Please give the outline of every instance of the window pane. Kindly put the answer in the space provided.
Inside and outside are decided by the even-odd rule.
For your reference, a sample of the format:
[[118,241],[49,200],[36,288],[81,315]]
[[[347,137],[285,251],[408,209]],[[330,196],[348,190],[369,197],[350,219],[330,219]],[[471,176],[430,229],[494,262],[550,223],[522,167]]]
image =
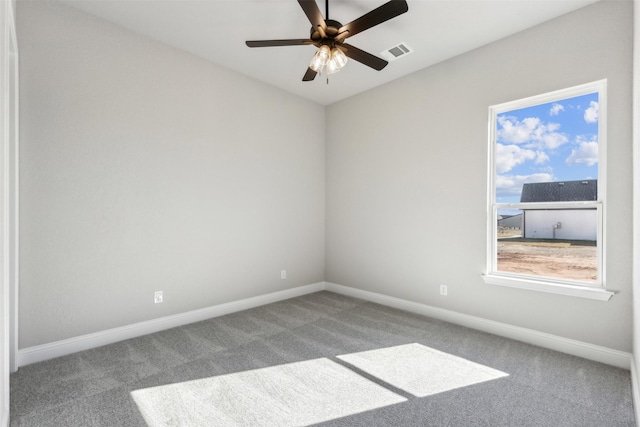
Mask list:
[[497,271],[502,272],[541,276],[592,283],[598,280],[597,240],[597,225],[598,217],[596,209],[563,209],[511,210],[499,209],[498,214],[498,223],[496,240],[497,256]]
[[[495,179],[496,203],[543,202],[585,200],[597,200],[598,156],[598,131],[599,97],[596,92],[589,94],[570,98],[501,113],[497,115],[495,126]],[[545,185],[525,185],[525,184],[549,183]]]

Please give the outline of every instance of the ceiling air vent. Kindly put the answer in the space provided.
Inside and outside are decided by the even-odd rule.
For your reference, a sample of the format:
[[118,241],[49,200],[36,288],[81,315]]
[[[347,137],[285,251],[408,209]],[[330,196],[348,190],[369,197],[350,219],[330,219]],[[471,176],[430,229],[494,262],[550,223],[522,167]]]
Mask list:
[[393,61],[413,52],[413,50],[405,43],[401,43],[382,52],[381,51],[381,56],[388,61]]

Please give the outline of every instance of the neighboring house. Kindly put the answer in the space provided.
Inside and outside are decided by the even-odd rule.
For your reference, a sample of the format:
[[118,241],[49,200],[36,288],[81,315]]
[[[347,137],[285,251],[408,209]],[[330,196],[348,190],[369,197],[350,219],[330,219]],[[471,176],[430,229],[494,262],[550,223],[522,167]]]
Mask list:
[[498,218],[498,226],[508,228],[516,228],[521,229],[522,227],[523,214],[518,214],[516,215],[503,215]]
[[[523,237],[528,238],[535,238],[581,240],[597,241],[597,211],[593,209],[523,209]],[[590,180],[534,183],[524,184],[521,196],[521,203],[533,203],[575,201],[597,200],[597,179]]]

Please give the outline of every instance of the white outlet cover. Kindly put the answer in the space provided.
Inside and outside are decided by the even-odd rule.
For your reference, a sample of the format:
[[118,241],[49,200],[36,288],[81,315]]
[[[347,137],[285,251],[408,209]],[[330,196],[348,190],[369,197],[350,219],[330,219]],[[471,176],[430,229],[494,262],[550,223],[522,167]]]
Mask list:
[[162,303],[163,301],[163,292],[161,291],[156,291],[154,294],[154,303]]

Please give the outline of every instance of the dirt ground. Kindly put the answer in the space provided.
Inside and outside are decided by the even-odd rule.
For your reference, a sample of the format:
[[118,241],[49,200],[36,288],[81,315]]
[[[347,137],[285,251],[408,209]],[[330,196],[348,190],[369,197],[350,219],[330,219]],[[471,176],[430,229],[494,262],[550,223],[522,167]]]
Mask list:
[[568,242],[533,242],[511,241],[498,241],[498,271],[540,275],[551,277],[584,281],[597,281],[597,254],[595,246],[575,244]]

